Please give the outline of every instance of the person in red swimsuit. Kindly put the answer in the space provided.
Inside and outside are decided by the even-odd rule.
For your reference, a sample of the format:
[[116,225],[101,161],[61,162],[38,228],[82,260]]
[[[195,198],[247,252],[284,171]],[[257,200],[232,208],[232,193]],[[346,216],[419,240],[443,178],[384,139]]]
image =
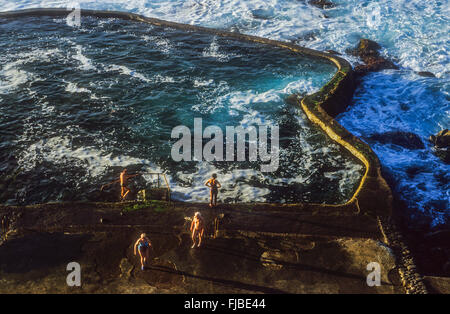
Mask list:
[[211,178],[205,182],[205,186],[209,187],[210,189],[210,203],[209,205],[210,207],[217,206],[217,199],[218,189],[221,188],[221,185],[217,179],[217,174],[213,173]]

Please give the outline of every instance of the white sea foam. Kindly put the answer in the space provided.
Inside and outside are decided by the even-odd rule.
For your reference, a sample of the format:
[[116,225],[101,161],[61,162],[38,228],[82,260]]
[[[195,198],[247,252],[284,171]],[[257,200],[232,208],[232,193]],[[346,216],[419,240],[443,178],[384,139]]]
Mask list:
[[92,93],[89,89],[83,88],[78,87],[76,83],[70,82],[66,85],[65,91],[72,93],[87,93],[91,94]]
[[144,165],[149,172],[161,172],[161,169],[153,165],[150,161],[124,155],[115,156],[100,149],[95,147],[79,147],[74,149],[69,138],[56,136],[48,139],[44,139],[32,144],[18,156],[18,163],[23,170],[29,171],[35,168],[37,163],[44,160],[57,165],[69,159],[78,160],[83,167],[87,170],[90,177],[97,177],[105,173],[106,168],[115,166],[124,167],[135,164]]
[[156,74],[156,75],[152,77],[152,81],[158,83],[171,83],[180,82],[184,79],[182,78],[177,78],[177,80],[174,78],[170,76],[165,76],[158,74]]
[[[145,75],[127,67],[128,66],[120,65],[107,65],[103,64],[102,66],[104,71],[114,72],[118,72],[123,75],[126,75],[144,82],[149,83],[174,83],[176,82],[175,78],[174,78],[170,76],[164,76],[160,74],[156,74],[150,78]],[[178,82],[182,80],[178,79]]]
[[213,79],[207,80],[195,79],[194,82],[193,86],[196,87],[200,87],[209,86],[213,84],[214,82],[214,80]]
[[11,61],[4,64],[0,70],[0,94],[5,94],[14,91],[27,82],[32,82],[38,80],[38,76],[33,73],[26,71],[22,68],[23,65],[39,61],[49,62],[51,57],[61,56],[61,51],[58,49],[36,49],[32,52],[20,53],[14,56],[15,61]]
[[91,60],[83,54],[83,47],[79,45],[74,46],[76,50],[76,54],[72,55],[72,58],[79,61],[80,63],[80,69],[85,71],[89,71],[96,70],[96,67],[93,65]]
[[224,199],[240,201],[254,201],[265,202],[265,197],[270,191],[265,188],[252,187],[247,182],[253,178],[259,180],[263,179],[262,174],[258,171],[249,169],[241,170],[237,169],[224,173],[216,169],[211,163],[203,162],[198,164],[195,174],[191,173],[177,173],[177,177],[183,182],[190,182],[189,186],[174,185],[172,189],[174,193],[174,200],[202,202],[208,201],[209,197],[208,188],[204,184],[211,176],[212,173],[218,173],[218,179],[222,186],[220,193],[220,200]]
[[31,82],[35,76],[31,73],[22,70],[14,69],[15,63],[9,63],[3,67],[0,71],[0,94],[6,94],[18,88],[23,84],[27,82]]
[[145,82],[151,82],[151,80],[149,79],[144,75],[133,70],[123,65],[113,65],[115,64],[111,65],[104,66],[104,69],[107,71],[115,71],[120,73],[121,74],[130,76],[136,78]]
[[289,95],[295,93],[300,93],[311,94],[317,91],[318,89],[318,84],[313,83],[312,78],[302,78],[304,79],[294,81],[287,84],[281,91],[282,94]]
[[231,112],[237,111],[244,114],[240,124],[244,127],[248,127],[250,125],[256,125],[260,124],[265,125],[271,123],[266,118],[264,114],[262,114],[253,108],[254,104],[258,103],[262,103],[277,102],[282,101],[281,97],[274,91],[272,90],[265,92],[261,93],[257,93],[252,91],[240,92],[232,92],[224,96],[218,98],[218,102],[228,103],[228,110]]
[[229,61],[231,57],[235,57],[239,56],[235,54],[224,53],[220,51],[220,47],[218,43],[217,44],[217,39],[215,36],[209,47],[205,49],[204,48],[203,54],[202,52],[203,57],[208,57],[213,58],[221,62],[227,62]]
[[164,54],[168,55],[172,53],[174,48],[177,44],[173,42],[168,39],[161,36],[145,35],[144,35],[140,38],[143,40],[154,49],[158,50]]

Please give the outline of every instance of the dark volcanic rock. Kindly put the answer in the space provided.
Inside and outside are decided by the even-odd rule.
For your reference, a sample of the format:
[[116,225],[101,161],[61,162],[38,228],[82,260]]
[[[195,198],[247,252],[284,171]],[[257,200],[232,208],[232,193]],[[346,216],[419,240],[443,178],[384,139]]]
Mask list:
[[436,135],[431,135],[429,139],[433,144],[434,146],[435,151],[435,155],[437,156],[446,163],[449,164],[450,162],[450,131],[447,129],[445,129],[441,131]]
[[434,199],[427,202],[424,207],[426,209],[430,209],[434,211],[438,211],[443,212],[447,210],[448,206],[448,200],[442,199]]
[[424,260],[422,266],[424,273],[442,276],[450,276],[450,269],[448,268],[450,259],[450,243],[449,239],[450,233],[450,229],[440,229],[426,233],[418,244],[417,256]]
[[327,0],[310,0],[309,3],[311,5],[322,9],[326,9],[334,7],[335,5],[331,2]]
[[361,39],[357,47],[354,49],[347,50],[352,55],[360,57],[364,61],[365,65],[359,65],[355,67],[355,72],[360,75],[363,75],[369,72],[375,71],[379,71],[385,69],[398,69],[398,67],[391,61],[379,55],[379,51],[382,47],[377,43],[368,39]]
[[442,229],[429,233],[425,235],[425,240],[426,240],[435,245],[445,246],[450,248],[450,240],[449,242],[450,236],[450,229]]
[[391,143],[409,149],[423,149],[424,145],[419,136],[413,133],[409,132],[395,131],[380,133],[376,133],[370,136],[369,139],[380,143],[385,144]]
[[285,100],[285,102],[289,104],[290,105],[294,106],[298,105],[298,96],[296,94],[292,94],[288,96]]
[[406,111],[408,111],[410,108],[407,104],[403,103],[401,103],[400,106],[401,110]]
[[436,77],[433,73],[426,71],[420,71],[422,72],[418,72],[416,73],[420,76],[426,77],[430,77],[434,78]]
[[425,170],[423,167],[415,166],[411,166],[407,168],[406,169],[406,173],[410,179],[412,179],[419,174]]
[[434,144],[436,148],[448,148],[450,145],[450,131],[447,129],[445,129],[441,131],[435,136],[433,135],[430,136],[430,141]]
[[355,67],[355,71],[360,74],[365,74],[369,72],[373,72],[378,71],[385,69],[398,69],[398,68],[393,62],[382,57],[366,57],[363,59],[366,64],[364,65],[359,65]]
[[381,49],[381,46],[377,43],[371,40],[367,39],[361,39],[358,45],[355,49],[348,51],[353,55],[358,56],[362,58],[369,57],[375,57],[379,56],[379,52],[377,51]]
[[449,149],[436,149],[434,154],[447,164],[450,164],[450,153]]
[[327,52],[334,55],[342,55],[340,53],[334,50],[328,49],[330,50],[326,50],[326,52]]
[[314,31],[307,31],[307,32],[300,34],[294,37],[291,41],[291,42],[296,43],[304,41],[309,41],[316,40],[317,38],[317,33]]

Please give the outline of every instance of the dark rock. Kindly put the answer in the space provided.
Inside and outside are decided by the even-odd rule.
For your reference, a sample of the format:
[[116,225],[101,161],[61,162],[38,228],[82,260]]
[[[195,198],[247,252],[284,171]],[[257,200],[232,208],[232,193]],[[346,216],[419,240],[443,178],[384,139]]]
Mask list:
[[448,206],[448,200],[436,199],[428,201],[423,208],[435,211],[443,212],[447,210]]
[[335,5],[331,2],[327,0],[310,0],[309,3],[310,5],[323,9],[328,9],[334,7]]
[[449,274],[450,274],[450,261],[448,261],[444,264],[443,269],[444,273]]
[[381,46],[377,43],[371,40],[367,39],[361,39],[356,48],[348,51],[351,55],[357,56],[361,58],[370,57],[377,57],[379,56],[379,52],[377,51],[381,49]]
[[[391,284],[390,279],[396,265],[395,256],[391,249],[378,240],[378,224],[372,219],[362,223],[361,228],[374,230],[362,237],[358,230],[356,235],[306,238],[295,234],[299,229],[285,224],[296,219],[294,214],[277,219],[281,212],[260,211],[256,205],[222,205],[220,212],[205,210],[205,219],[209,226],[216,218],[220,220],[215,238],[207,237],[203,249],[190,250],[191,240],[188,221],[184,217],[192,217],[192,213],[208,205],[176,203],[171,211],[158,212],[151,208],[132,211],[111,226],[97,224],[100,218],[108,219],[112,224],[123,207],[124,203],[77,203],[43,204],[26,211],[26,217],[17,221],[17,230],[34,230],[26,235],[21,233],[0,246],[0,268],[1,278],[0,293],[35,293],[44,291],[48,293],[73,293],[61,278],[65,279],[67,261],[82,261],[83,277],[80,293],[298,293],[403,293],[403,288]],[[145,271],[140,270],[140,258],[134,255],[134,243],[141,232],[149,234],[153,246],[150,255],[150,260]],[[371,261],[377,261],[382,268],[381,279],[383,285],[375,288],[367,286],[365,278],[368,274],[364,266]],[[323,228],[335,235],[334,219],[337,210],[330,210],[332,217]],[[258,232],[274,225],[284,229],[273,229],[276,233]],[[30,274],[37,279],[36,285],[29,286]],[[61,228],[59,233],[53,232],[56,220]],[[279,230],[284,230],[295,236],[287,236]],[[8,210],[15,214],[19,209],[15,207]],[[7,211],[0,207],[0,218]],[[242,225],[247,227],[252,220],[251,229],[242,229]],[[67,226],[75,226],[69,232],[65,232]],[[347,220],[344,230],[352,223]],[[342,221],[335,226],[343,226]],[[358,218],[356,225],[360,226]]]
[[298,105],[298,96],[296,94],[292,94],[288,96],[285,100],[285,102],[289,104],[290,105],[294,106]]
[[309,41],[316,40],[317,38],[317,33],[314,31],[310,31],[301,34],[297,36],[296,37],[293,41],[294,43],[296,42]]
[[370,136],[369,139],[380,143],[385,144],[391,143],[408,149],[423,149],[424,145],[419,136],[413,133],[409,132],[395,131],[380,133],[376,133]]
[[434,78],[436,77],[433,73],[426,71],[420,71],[422,72],[418,72],[416,73],[420,76],[426,77],[430,77]]
[[417,166],[411,166],[407,168],[406,171],[405,171],[409,178],[412,179],[419,174],[424,171],[424,168]]
[[400,106],[401,110],[406,111],[408,111],[410,108],[407,104],[403,103],[401,103]]
[[436,148],[448,148],[450,145],[450,131],[447,129],[445,129],[441,131],[435,136],[433,135],[430,136],[430,141],[434,144]]
[[326,50],[326,52],[327,52],[334,55],[342,55],[338,52],[333,50]]
[[119,266],[121,273],[121,277],[129,278],[131,275],[131,274],[135,267],[131,264],[127,258],[122,258],[122,259],[120,262]]
[[272,14],[268,11],[266,11],[262,9],[254,9],[256,10],[252,10],[251,13],[253,17],[253,18],[258,19],[265,20],[269,20],[273,18]]
[[429,139],[434,145],[435,153],[435,155],[445,162],[445,163],[450,164],[450,133],[448,129],[445,129],[441,131],[436,135],[431,135]]
[[375,71],[379,71],[385,69],[398,69],[398,67],[391,61],[379,55],[379,50],[382,47],[377,43],[368,39],[361,39],[357,47],[346,51],[350,54],[359,57],[364,61],[365,65],[359,65],[355,67],[355,72],[360,75],[363,75],[369,72]]
[[365,74],[369,72],[374,72],[386,69],[398,69],[398,68],[393,62],[382,57],[366,57],[362,60],[367,64],[363,65],[359,65],[355,67],[355,71],[359,74]]
[[449,173],[445,171],[438,171],[433,174],[433,176],[437,182],[438,182],[442,185],[448,185],[450,182],[450,173]]
[[443,229],[437,231],[431,232],[425,235],[425,240],[435,245],[446,246],[450,246],[450,240],[449,242],[450,236],[450,229]]
[[435,154],[437,157],[441,159],[444,163],[449,164],[450,164],[450,153],[449,149],[436,149]]

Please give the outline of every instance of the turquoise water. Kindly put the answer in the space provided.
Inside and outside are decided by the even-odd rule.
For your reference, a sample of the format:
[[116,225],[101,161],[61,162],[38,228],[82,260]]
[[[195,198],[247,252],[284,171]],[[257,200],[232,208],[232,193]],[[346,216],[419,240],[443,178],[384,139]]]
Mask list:
[[[123,166],[135,171],[168,173],[175,200],[206,201],[209,193],[203,184],[213,172],[217,172],[222,185],[221,199],[226,202],[248,201],[315,202],[340,203],[349,198],[360,178],[363,168],[343,149],[329,140],[315,127],[309,124],[299,108],[286,104],[284,99],[293,92],[311,93],[330,79],[336,70],[333,65],[305,58],[282,49],[216,37],[208,34],[196,34],[117,19],[84,18],[82,28],[72,28],[62,19],[29,17],[16,20],[3,20],[0,29],[1,72],[0,99],[2,146],[1,155],[4,187],[2,202],[17,203],[95,199],[100,186],[116,178]],[[260,172],[260,162],[218,162],[195,161],[175,162],[171,157],[171,148],[175,141],[170,134],[175,126],[184,125],[193,130],[194,118],[202,118],[204,127],[215,124],[225,132],[227,126],[280,125],[280,164],[277,172],[265,173]],[[136,189],[152,179],[148,174],[135,181]]]
[[[361,86],[355,95],[352,108],[339,117],[339,121],[352,132],[366,138],[377,131],[404,131],[416,133],[426,145],[424,150],[409,150],[389,144],[370,143],[382,162],[384,170],[391,176],[398,196],[408,203],[411,215],[423,214],[431,220],[430,225],[445,224],[449,217],[450,201],[449,167],[436,158],[426,138],[450,126],[449,94],[450,90],[449,78],[450,68],[449,46],[450,38],[450,1],[395,0],[333,0],[335,7],[325,10],[309,5],[307,0],[188,0],[184,1],[166,0],[151,1],[139,0],[122,1],[118,0],[95,1],[91,0],[78,1],[82,8],[93,9],[123,10],[172,21],[214,27],[291,42],[321,50],[334,49],[355,65],[361,61],[345,53],[347,49],[355,46],[360,38],[368,38],[379,42],[383,48],[381,53],[395,61],[400,68],[398,71],[385,71],[365,77]],[[12,1],[0,0],[0,10],[9,10],[36,7],[66,7],[67,2],[62,0],[22,0]],[[417,75],[417,71],[431,71],[437,78],[424,78]],[[410,169],[419,169],[417,175],[411,176]],[[358,124],[354,117],[363,117]]]

